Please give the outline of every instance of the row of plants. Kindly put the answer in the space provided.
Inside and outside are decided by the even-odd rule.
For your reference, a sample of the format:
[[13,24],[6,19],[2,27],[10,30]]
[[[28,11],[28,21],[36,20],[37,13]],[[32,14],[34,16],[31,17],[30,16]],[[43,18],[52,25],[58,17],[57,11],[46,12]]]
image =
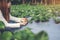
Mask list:
[[54,20],[56,24],[59,24],[60,22],[60,17],[55,17]]
[[30,28],[26,28],[26,29],[21,31],[15,32],[15,39],[18,40],[48,40],[48,34],[44,31],[39,32],[38,34],[34,34],[31,30]]
[[1,23],[0,21],[0,40],[48,40],[48,35],[45,31],[39,32],[39,33],[35,35],[31,30],[30,28],[26,28],[23,30],[17,30],[13,32],[9,31],[5,31],[1,32],[1,30],[4,30],[5,28],[5,26],[2,21]]
[[56,24],[59,24],[60,22],[60,6],[56,5],[58,6],[55,6],[51,7],[52,11],[55,16],[56,17],[53,17],[54,20]]
[[20,5],[12,5],[11,10],[11,12],[12,16],[19,17],[19,18],[24,17],[28,18],[31,17],[31,18],[30,22],[34,21],[37,22],[41,21],[42,22],[49,21],[50,18],[56,16],[54,12],[54,7],[51,7],[42,5],[38,5],[32,6],[34,5],[28,5],[22,4]]

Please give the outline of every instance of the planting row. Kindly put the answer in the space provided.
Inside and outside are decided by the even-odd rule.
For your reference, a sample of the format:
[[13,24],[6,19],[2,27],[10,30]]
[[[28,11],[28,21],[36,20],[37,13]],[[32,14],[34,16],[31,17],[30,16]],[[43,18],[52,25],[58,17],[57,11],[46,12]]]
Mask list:
[[26,28],[23,30],[21,30],[13,32],[13,33],[9,31],[6,31],[0,32],[0,40],[48,40],[48,34],[47,33],[43,31],[35,35],[35,33],[34,35],[30,28]]
[[33,5],[27,5],[23,4],[25,5],[12,5],[11,9],[11,13],[13,16],[21,18],[22,17],[26,17],[27,18],[31,17],[31,18],[30,22],[35,21],[35,22],[39,22],[42,21],[40,22],[50,21],[48,20],[52,17],[53,18],[60,15],[59,13],[60,11],[59,12],[59,7],[55,7],[51,6],[53,7],[49,6],[39,5],[31,6]]

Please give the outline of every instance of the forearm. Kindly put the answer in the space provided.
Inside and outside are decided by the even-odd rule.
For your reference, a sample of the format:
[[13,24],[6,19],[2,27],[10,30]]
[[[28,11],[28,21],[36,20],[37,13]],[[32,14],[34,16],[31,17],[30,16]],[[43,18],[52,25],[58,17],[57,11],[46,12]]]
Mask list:
[[10,15],[10,20],[15,20],[13,21],[20,22],[21,20],[21,18],[18,18]]

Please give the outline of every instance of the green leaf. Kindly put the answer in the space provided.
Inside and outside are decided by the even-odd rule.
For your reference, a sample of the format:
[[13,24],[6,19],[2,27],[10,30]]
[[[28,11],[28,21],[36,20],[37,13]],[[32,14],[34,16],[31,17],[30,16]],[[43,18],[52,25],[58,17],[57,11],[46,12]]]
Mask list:
[[1,21],[0,22],[0,29],[4,29],[5,28],[5,24]]
[[11,40],[12,36],[12,33],[8,31],[4,31],[6,32],[3,32],[2,36],[2,40]]
[[36,40],[48,40],[48,34],[44,31],[39,32],[36,36]]

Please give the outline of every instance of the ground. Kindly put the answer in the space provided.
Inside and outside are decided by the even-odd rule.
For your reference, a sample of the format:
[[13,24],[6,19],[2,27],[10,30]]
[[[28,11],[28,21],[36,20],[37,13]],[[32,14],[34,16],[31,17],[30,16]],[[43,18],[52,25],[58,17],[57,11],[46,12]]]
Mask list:
[[43,30],[47,32],[49,37],[49,40],[60,40],[60,24],[54,24],[56,23],[52,20],[54,19],[50,19],[50,21],[49,22],[45,22],[37,23],[33,22],[32,24],[28,24],[27,27],[32,28],[33,33],[36,33],[34,34],[38,33]]

